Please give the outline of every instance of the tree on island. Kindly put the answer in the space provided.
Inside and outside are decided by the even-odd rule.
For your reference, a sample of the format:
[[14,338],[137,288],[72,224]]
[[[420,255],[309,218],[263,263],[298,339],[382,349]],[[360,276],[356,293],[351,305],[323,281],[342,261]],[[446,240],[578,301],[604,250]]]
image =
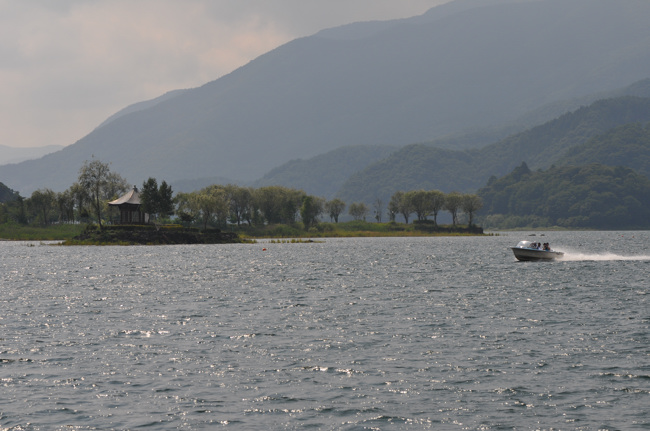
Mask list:
[[151,177],[143,183],[140,193],[140,200],[143,212],[150,214],[155,220],[159,217],[166,217],[174,213],[173,193],[172,188],[163,180],[159,188],[156,179]]
[[353,203],[350,204],[348,214],[353,217],[354,220],[357,221],[365,220],[369,210],[365,203]]
[[40,217],[42,225],[48,225],[50,222],[50,213],[55,207],[57,196],[55,192],[47,188],[45,189],[40,189],[33,192],[29,200],[29,206],[32,212],[36,214],[38,219]]
[[86,160],[80,169],[78,181],[82,189],[88,196],[93,211],[97,219],[100,229],[102,229],[102,209],[107,200],[128,190],[128,182],[118,174],[111,172],[108,164],[93,158],[91,161]]
[[452,224],[454,225],[458,224],[458,212],[461,207],[463,199],[463,195],[457,192],[452,192],[446,195],[444,207],[446,211],[448,211],[452,216]]
[[466,194],[462,196],[461,205],[462,210],[468,215],[468,225],[471,227],[473,223],[473,217],[483,206],[482,199],[478,195],[474,194]]
[[314,197],[314,196],[307,195],[303,198],[303,202],[300,211],[301,218],[303,222],[305,230],[307,230],[318,223],[318,217],[322,214],[323,210],[323,202],[321,198]]
[[391,221],[394,221],[396,215],[401,213],[404,218],[406,224],[408,224],[410,216],[414,211],[413,205],[411,201],[405,192],[401,191],[396,191],[391,197],[391,199],[388,205]]
[[338,224],[340,214],[343,213],[346,206],[345,202],[338,198],[325,202],[325,210],[329,215],[331,220]]

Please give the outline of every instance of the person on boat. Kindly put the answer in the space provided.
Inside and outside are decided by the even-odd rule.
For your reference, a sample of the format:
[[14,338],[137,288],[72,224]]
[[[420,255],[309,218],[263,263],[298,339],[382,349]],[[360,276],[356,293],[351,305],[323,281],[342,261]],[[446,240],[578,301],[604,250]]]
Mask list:
[[550,248],[550,244],[548,243],[544,243],[544,248],[542,248],[546,251],[550,251],[551,250]]

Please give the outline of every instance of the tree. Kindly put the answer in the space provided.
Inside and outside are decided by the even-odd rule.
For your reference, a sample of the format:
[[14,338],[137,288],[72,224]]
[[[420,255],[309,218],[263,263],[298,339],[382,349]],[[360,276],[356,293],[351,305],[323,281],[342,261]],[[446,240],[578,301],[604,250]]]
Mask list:
[[87,190],[83,188],[79,182],[76,182],[68,189],[72,197],[73,201],[73,205],[77,211],[77,217],[79,221],[85,221],[89,218],[89,214],[88,205],[90,202],[90,198],[89,194]]
[[303,201],[300,212],[302,221],[306,230],[318,223],[318,217],[322,214],[323,210],[323,204],[321,199],[313,196],[308,195],[303,198]]
[[344,210],[346,206],[345,202],[340,199],[336,198],[332,200],[325,203],[325,210],[329,214],[331,222],[332,221],[338,224],[339,216]]
[[452,224],[455,225],[458,223],[458,211],[461,206],[462,202],[462,195],[457,192],[452,192],[447,194],[445,198],[445,203],[444,208],[451,213],[452,217]]
[[51,189],[41,189],[34,191],[28,201],[28,206],[33,211],[36,218],[41,220],[41,223],[45,225],[49,224],[51,211],[55,209],[56,195]]
[[124,193],[128,188],[126,181],[120,176],[111,172],[108,164],[93,158],[91,161],[85,161],[79,172],[79,177],[78,181],[80,185],[88,194],[92,209],[95,214],[100,230],[102,227],[102,210],[106,200],[112,197],[119,193]]
[[424,221],[427,217],[431,210],[431,204],[430,206],[429,196],[427,192],[423,190],[419,190],[415,191],[410,191],[404,194],[404,199],[408,201],[412,209],[416,214],[419,221]]
[[169,186],[164,179],[160,185],[158,193],[159,197],[159,212],[160,216],[164,217],[168,217],[172,215],[174,211],[173,191],[170,185]]
[[378,223],[382,223],[383,205],[383,201],[379,198],[377,198],[374,202],[373,206],[375,219]]
[[196,192],[190,193],[178,193],[174,199],[176,207],[176,213],[184,224],[188,226],[198,218],[199,212],[193,202],[194,196]]
[[461,208],[468,216],[468,226],[471,227],[473,223],[473,215],[482,208],[483,204],[482,200],[478,195],[474,194],[466,194],[462,196]]
[[433,217],[434,222],[437,226],[437,218],[439,211],[444,208],[445,200],[445,194],[438,190],[432,190],[427,192],[430,205],[430,213]]
[[247,221],[250,227],[252,220],[252,192],[250,188],[242,187],[236,185],[228,184],[226,188],[229,200],[230,219],[234,222],[236,222],[239,227],[243,221]]
[[391,200],[389,204],[389,211],[394,214],[398,214],[399,213],[403,215],[406,224],[408,224],[410,215],[414,210],[412,204],[403,191],[397,191],[391,196]]
[[67,190],[56,195],[56,203],[59,214],[59,220],[62,222],[74,222],[75,218],[74,212],[75,202],[74,197],[70,189]]
[[392,195],[388,205],[388,208],[389,218],[391,222],[395,222],[396,218],[399,213],[399,209],[401,196],[404,192],[396,192],[396,193]]
[[227,205],[225,192],[217,186],[209,186],[199,191],[187,193],[178,193],[175,199],[177,207],[176,212],[184,223],[190,223],[195,220],[199,220],[202,223],[204,231],[208,225],[215,217],[218,223],[220,214],[224,222],[225,220],[224,212],[227,216]]
[[350,203],[348,214],[353,217],[356,222],[361,220],[365,221],[368,211],[368,207],[363,203]]
[[200,190],[198,199],[200,204],[199,206],[204,224],[204,229],[207,229],[208,222],[213,218],[217,225],[224,226],[227,224],[229,209],[229,201],[225,186],[217,185],[212,185]]
[[302,200],[305,195],[304,191],[278,186],[267,186],[255,190],[253,197],[255,207],[257,207],[268,224],[281,223],[291,223],[295,222],[299,210],[302,204]]
[[150,214],[152,218],[156,218],[156,216],[159,211],[159,197],[157,181],[155,178],[150,177],[147,181],[143,182],[142,187],[140,191],[140,198],[141,208],[144,213]]
[[171,187],[163,180],[159,188],[156,179],[151,177],[143,183],[140,193],[140,199],[143,212],[150,214],[154,219],[159,217],[166,217],[174,213],[174,209],[173,192]]

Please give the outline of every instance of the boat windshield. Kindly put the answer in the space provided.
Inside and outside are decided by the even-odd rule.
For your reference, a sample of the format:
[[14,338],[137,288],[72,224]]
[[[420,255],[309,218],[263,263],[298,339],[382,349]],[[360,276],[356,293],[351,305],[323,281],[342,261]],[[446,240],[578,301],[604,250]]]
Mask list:
[[517,244],[517,248],[531,248],[531,244],[533,244],[529,241],[521,241]]

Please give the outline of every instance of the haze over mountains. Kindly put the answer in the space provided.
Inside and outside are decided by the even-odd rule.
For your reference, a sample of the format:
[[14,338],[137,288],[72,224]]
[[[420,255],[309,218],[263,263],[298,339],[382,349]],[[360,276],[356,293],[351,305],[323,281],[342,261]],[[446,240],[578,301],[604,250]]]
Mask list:
[[37,159],[47,154],[55,152],[60,150],[65,147],[58,145],[51,145],[40,147],[20,147],[22,148],[0,145],[0,164],[18,163],[26,160]]
[[[248,183],[290,160],[310,158],[346,146],[368,145],[397,146],[429,141],[467,131],[506,126],[530,112],[561,101],[587,97],[624,87],[650,76],[650,2],[642,0],[579,0],[495,1],[457,0],[414,18],[384,22],[359,23],[328,30],[290,42],[262,56],[230,74],[198,88],[174,92],[120,112],[78,142],[44,158],[0,167],[0,181],[24,194],[46,186],[58,191],[68,188],[76,179],[79,167],[92,156],[111,163],[111,168],[136,185],[151,176],[170,182],[217,176]],[[467,145],[484,146],[495,141],[480,139],[481,133]],[[555,110],[540,116],[538,125],[562,113]]]

